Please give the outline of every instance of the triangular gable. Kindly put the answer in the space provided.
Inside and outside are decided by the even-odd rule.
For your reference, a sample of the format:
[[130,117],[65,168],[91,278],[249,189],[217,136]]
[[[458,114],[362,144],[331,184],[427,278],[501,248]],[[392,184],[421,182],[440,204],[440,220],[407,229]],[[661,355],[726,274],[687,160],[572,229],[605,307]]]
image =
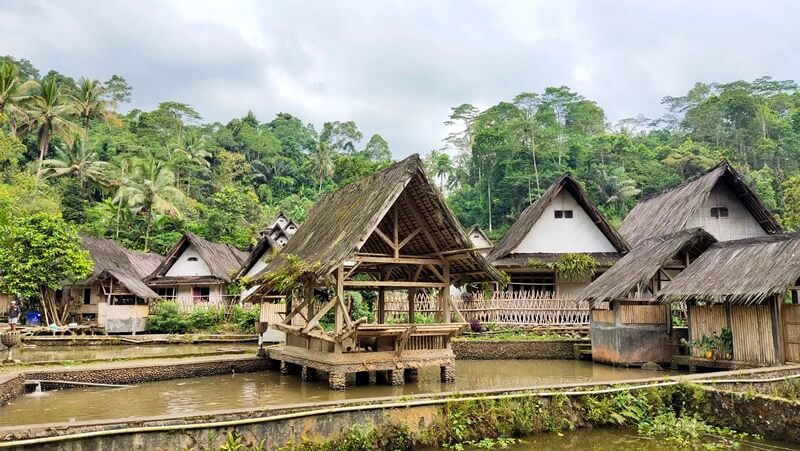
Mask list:
[[327,195],[309,211],[308,218],[278,255],[260,275],[276,272],[288,264],[286,256],[291,255],[310,265],[319,267],[312,272],[318,277],[325,276],[356,254],[391,255],[393,250],[386,242],[394,238],[385,235],[393,230],[395,218],[398,224],[398,243],[402,242],[402,254],[407,255],[447,254],[452,267],[451,271],[454,277],[472,277],[480,274],[501,282],[502,276],[475,251],[460,224],[448,207],[438,190],[428,179],[418,156],[414,155],[382,171],[353,183]]
[[638,203],[628,215],[620,228],[620,232],[630,244],[634,244],[650,238],[676,232],[694,226],[690,221],[703,206],[712,192],[720,183],[724,183],[735,195],[757,223],[762,227],[765,233],[770,234],[781,232],[781,228],[770,211],[765,206],[757,194],[753,191],[740,174],[727,163],[723,161],[703,175],[699,177],[667,190],[647,197]]
[[473,245],[477,249],[485,249],[493,247],[493,242],[487,236],[481,228],[476,224],[468,233],[469,238]]
[[[627,252],[629,246],[591,201],[586,193],[577,181],[568,174],[558,179],[539,199],[525,209],[520,216],[509,229],[501,241],[495,245],[488,258],[491,262],[513,254],[534,253],[584,252],[589,253]],[[601,243],[596,246],[574,246],[575,238],[563,230],[563,224],[548,224],[556,218],[554,210],[571,211],[572,216],[570,225],[585,233],[586,240]],[[537,230],[539,222],[548,226]],[[564,246],[559,247],[558,242],[564,242]],[[542,246],[538,243],[549,243]]]
[[247,259],[248,254],[228,244],[216,243],[205,240],[190,232],[186,232],[167,255],[158,267],[146,278],[146,282],[154,282],[161,278],[171,278],[209,276],[224,282],[231,282],[235,273],[240,269],[242,264]]
[[268,236],[264,236],[253,249],[237,274],[235,278],[250,277],[258,273],[266,267],[267,260],[271,259],[280,250],[280,246]]

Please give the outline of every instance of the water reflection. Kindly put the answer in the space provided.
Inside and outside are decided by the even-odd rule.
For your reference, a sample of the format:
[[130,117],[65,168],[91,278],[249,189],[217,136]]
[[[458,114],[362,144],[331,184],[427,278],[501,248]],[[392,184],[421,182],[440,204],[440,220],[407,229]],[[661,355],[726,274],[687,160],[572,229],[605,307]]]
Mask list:
[[155,382],[124,389],[82,388],[52,392],[43,397],[22,396],[0,410],[3,425],[19,425],[40,423],[164,415],[179,415],[230,409],[242,409],[272,405],[307,403],[369,397],[393,396],[493,388],[508,388],[589,381],[606,382],[652,377],[665,374],[632,369],[618,368],[581,361],[530,360],[526,361],[456,361],[456,383],[449,385],[440,384],[438,367],[421,370],[417,381],[398,388],[383,385],[350,387],[345,391],[338,392],[329,390],[324,382],[302,383],[298,376],[281,376],[277,371]]

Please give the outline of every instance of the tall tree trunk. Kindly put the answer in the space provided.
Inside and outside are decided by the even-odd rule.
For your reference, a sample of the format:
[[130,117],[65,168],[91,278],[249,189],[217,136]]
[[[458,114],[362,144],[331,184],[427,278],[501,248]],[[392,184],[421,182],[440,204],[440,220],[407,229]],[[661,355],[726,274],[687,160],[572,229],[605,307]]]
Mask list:
[[122,201],[121,199],[117,206],[116,221],[115,240],[118,240],[119,236],[120,225],[121,209]]
[[39,137],[39,157],[36,175],[37,181],[40,177],[42,168],[43,161],[47,153],[48,148],[49,144],[50,134],[50,128],[48,124],[44,124],[40,130]]
[[148,245],[149,247],[149,236],[151,229],[152,218],[152,214],[150,210],[148,209],[146,217],[147,217],[147,224],[145,238],[144,252],[148,252],[149,250]]
[[540,184],[537,164],[535,146],[535,136],[533,132],[531,134],[531,149],[533,161],[536,182],[537,196],[537,200],[540,193]]

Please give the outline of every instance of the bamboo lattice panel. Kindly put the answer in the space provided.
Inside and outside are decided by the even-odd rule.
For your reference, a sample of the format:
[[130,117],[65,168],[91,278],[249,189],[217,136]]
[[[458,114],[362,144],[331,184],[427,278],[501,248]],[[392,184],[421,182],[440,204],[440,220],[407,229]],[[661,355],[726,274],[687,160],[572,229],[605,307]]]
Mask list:
[[763,305],[731,306],[731,318],[733,338],[733,356],[734,360],[762,363],[777,363],[777,358],[773,336],[770,304]]
[[783,305],[782,314],[784,323],[785,351],[786,360],[790,362],[800,362],[800,305],[796,304],[787,305]]

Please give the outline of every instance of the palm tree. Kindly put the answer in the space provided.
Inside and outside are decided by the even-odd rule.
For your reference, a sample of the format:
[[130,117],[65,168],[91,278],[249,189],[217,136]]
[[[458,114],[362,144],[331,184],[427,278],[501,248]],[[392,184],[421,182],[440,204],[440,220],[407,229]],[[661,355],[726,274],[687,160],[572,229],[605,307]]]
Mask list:
[[13,64],[5,61],[0,67],[0,113],[6,113],[10,116],[9,121],[11,135],[16,137],[16,121],[12,118],[17,117],[25,119],[27,115],[22,106],[29,96],[29,93],[39,85],[35,80],[29,80],[25,81],[20,78],[17,67]]
[[318,189],[318,193],[321,191],[324,178],[333,176],[333,163],[332,159],[333,155],[332,148],[326,140],[320,139],[317,144],[312,155],[314,167],[315,167],[318,177],[319,184]]
[[134,214],[140,214],[144,216],[147,222],[144,250],[148,250],[150,232],[154,215],[165,215],[181,217],[181,213],[176,204],[182,200],[184,195],[175,185],[175,175],[171,170],[164,166],[163,162],[150,156],[137,162],[130,177],[126,178],[116,196],[113,202],[125,202]]
[[42,162],[42,173],[45,178],[54,178],[68,176],[77,178],[82,195],[87,181],[104,187],[110,185],[109,172],[109,163],[99,160],[97,152],[88,149],[84,141],[76,137],[71,145],[63,146],[57,149],[57,153],[55,159],[47,159]]
[[[181,132],[177,137],[173,150],[171,163],[176,175],[176,186],[180,186],[180,180],[182,175],[184,175],[182,166],[195,164],[206,168],[210,167],[210,162],[206,159],[212,156],[212,153],[208,151],[207,143],[198,133],[185,133]],[[186,192],[190,191],[191,178],[186,176],[187,181]]]
[[604,198],[604,202],[614,206],[616,212],[619,213],[623,204],[626,200],[638,195],[641,191],[637,188],[634,180],[627,176],[624,167],[619,166],[615,168],[609,173],[604,170],[601,171],[598,178],[598,188]]
[[106,91],[104,87],[98,82],[91,80],[82,78],[79,82],[80,86],[76,95],[71,95],[70,97],[74,103],[77,116],[79,117],[84,129],[88,129],[91,120],[96,119],[118,126],[123,125],[118,116],[113,110],[113,103],[104,98]]
[[42,163],[47,155],[49,143],[52,136],[58,136],[71,145],[73,134],[82,132],[78,124],[74,122],[76,110],[75,104],[68,101],[67,97],[62,93],[61,88],[55,78],[49,78],[43,82],[39,93],[31,97],[28,110],[31,119],[28,125],[30,130],[37,130],[38,137],[39,159],[37,170],[37,178],[41,175]]

